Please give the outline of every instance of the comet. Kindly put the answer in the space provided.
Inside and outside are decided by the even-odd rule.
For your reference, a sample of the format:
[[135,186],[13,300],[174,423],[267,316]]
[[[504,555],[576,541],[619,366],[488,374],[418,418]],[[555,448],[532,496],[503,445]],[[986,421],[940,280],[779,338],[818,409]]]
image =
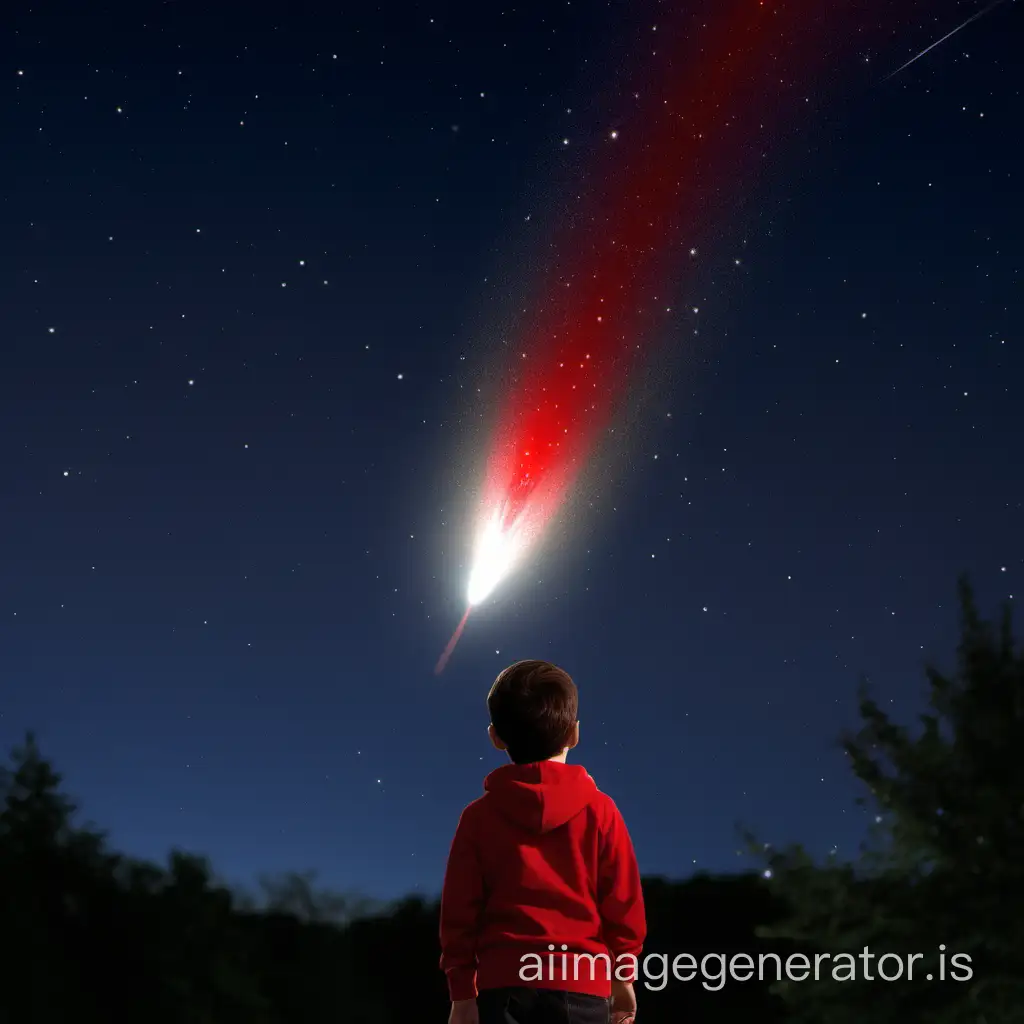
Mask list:
[[527,500],[533,489],[532,481],[527,479],[483,520],[477,536],[467,588],[467,608],[435,667],[435,674],[441,675],[464,629],[473,607],[485,601],[505,578],[514,570],[528,551],[540,530],[534,507],[528,507]]
[[[473,610],[488,600],[534,554],[611,423],[640,364],[653,358],[661,336],[684,337],[690,326],[668,297],[680,289],[680,254],[698,252],[695,242],[717,230],[722,202],[746,189],[763,167],[765,156],[795,115],[807,109],[816,74],[829,75],[838,57],[824,30],[851,0],[707,0],[705,13],[694,13],[693,5],[641,27],[633,73],[622,73],[620,95],[609,95],[606,129],[591,136],[587,171],[553,224],[553,239],[543,252],[552,262],[508,345],[513,358],[508,384],[501,398],[479,489],[463,615],[434,670],[443,672]],[[840,43],[864,37],[847,31]]]

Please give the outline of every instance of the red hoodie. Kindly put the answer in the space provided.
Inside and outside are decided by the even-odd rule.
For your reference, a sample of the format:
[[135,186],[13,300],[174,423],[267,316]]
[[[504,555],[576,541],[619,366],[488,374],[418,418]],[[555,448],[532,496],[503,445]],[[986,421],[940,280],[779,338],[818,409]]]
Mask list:
[[441,901],[441,961],[452,1001],[474,998],[479,990],[510,986],[547,987],[608,997],[612,978],[633,978],[647,930],[637,862],[628,832],[618,808],[581,766],[546,761],[525,765],[509,764],[490,773],[484,781],[485,794],[463,810],[451,848]]

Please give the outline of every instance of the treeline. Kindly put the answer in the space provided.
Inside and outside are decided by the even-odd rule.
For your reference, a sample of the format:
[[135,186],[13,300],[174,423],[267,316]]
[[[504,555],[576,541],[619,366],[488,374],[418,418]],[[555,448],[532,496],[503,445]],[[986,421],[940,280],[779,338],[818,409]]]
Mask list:
[[[0,917],[9,940],[0,956],[0,1021],[81,1024],[138,1021],[148,1024],[310,1024],[327,1020],[379,1024],[447,1019],[446,989],[438,965],[438,903],[410,898],[384,908],[368,908],[329,893],[317,893],[308,877],[297,875],[267,885],[260,903],[219,883],[206,861],[176,851],[163,868],[110,851],[102,836],[74,822],[74,807],[62,792],[60,779],[30,737],[0,780]],[[651,950],[751,951],[770,943],[755,936],[756,927],[779,919],[775,901],[760,877],[698,877],[682,883],[655,879],[647,881]],[[669,977],[664,991],[644,995],[644,1019],[676,1021],[705,1005],[709,1011],[729,1006],[742,1013],[756,1012],[760,1021],[779,1020],[780,1001],[760,985],[728,985],[712,999],[695,983],[683,985]]]
[[[994,1024],[1024,1021],[1024,661],[1014,646],[1008,610],[996,626],[979,620],[968,585],[961,584],[962,629],[956,668],[950,676],[927,668],[928,710],[914,730],[893,723],[866,693],[861,700],[861,730],[842,739],[878,828],[855,863],[815,862],[798,847],[777,851],[748,836],[763,863],[763,873],[645,882],[652,953],[667,955],[683,971],[697,958],[697,977],[672,976],[672,962],[650,961],[638,993],[642,1024],[749,1021],[772,1022]],[[315,889],[303,875],[278,880],[257,901],[219,882],[208,862],[175,852],[162,867],[113,851],[102,835],[81,824],[54,768],[29,736],[0,778],[0,1023],[83,1024],[136,1021],[154,1024],[302,1024],[349,1021],[382,1024],[446,1020],[447,1000],[438,960],[438,904],[413,897],[379,909]],[[720,981],[721,962],[699,962],[707,952],[735,955]],[[756,980],[759,954],[776,954],[766,961],[767,980]],[[780,962],[792,980],[769,985]],[[905,967],[915,955],[911,981]]]

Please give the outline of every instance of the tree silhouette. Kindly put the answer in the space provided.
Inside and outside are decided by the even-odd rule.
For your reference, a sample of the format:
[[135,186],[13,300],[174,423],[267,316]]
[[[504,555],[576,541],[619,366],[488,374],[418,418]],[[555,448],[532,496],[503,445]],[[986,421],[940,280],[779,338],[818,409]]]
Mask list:
[[[834,981],[830,961],[825,961],[820,981],[798,980],[778,986],[796,1021],[854,1022],[869,1016],[876,1024],[917,1019],[946,1024],[999,1024],[1024,1021],[1024,659],[1015,649],[1010,608],[1006,605],[997,626],[980,619],[968,580],[960,579],[961,632],[954,673],[948,675],[928,665],[929,704],[915,731],[894,722],[865,690],[860,696],[861,729],[842,738],[851,768],[868,792],[862,802],[874,812],[876,826],[857,863],[816,865],[798,846],[768,855],[775,890],[792,910],[786,920],[765,934],[793,940],[810,952],[859,954],[866,945],[877,955],[890,952],[903,955],[903,977],[897,981],[878,980],[878,961],[869,982],[858,965],[857,980]],[[922,954],[913,965],[913,980],[907,980],[907,955]],[[896,961],[889,960],[883,973],[896,974]]]
[[354,919],[366,917],[381,909],[377,902],[357,895],[345,895],[326,889],[315,889],[316,874],[313,870],[302,872],[290,872],[276,877],[262,876],[259,885],[264,899],[247,901],[251,910],[261,905],[266,909],[276,912],[292,914],[302,920],[310,922],[328,922],[345,926]]

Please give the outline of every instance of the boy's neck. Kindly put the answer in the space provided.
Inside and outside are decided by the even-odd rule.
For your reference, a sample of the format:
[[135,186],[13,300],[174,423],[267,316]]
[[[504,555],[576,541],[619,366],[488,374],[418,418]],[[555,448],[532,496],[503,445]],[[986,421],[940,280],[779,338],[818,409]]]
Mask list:
[[560,753],[536,763],[555,762],[565,764],[567,761],[568,750],[565,750]]

